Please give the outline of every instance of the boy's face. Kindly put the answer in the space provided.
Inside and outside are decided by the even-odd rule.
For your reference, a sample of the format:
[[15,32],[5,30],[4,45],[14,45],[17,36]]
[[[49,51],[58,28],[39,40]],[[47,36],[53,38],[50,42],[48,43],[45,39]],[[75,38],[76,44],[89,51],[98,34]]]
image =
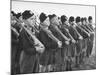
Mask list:
[[43,23],[46,27],[50,26],[50,21],[48,16]]
[[68,25],[68,21],[65,21],[64,24],[67,25]]
[[54,25],[59,25],[59,20],[57,16],[56,16],[51,19],[51,23],[56,24]]
[[79,25],[81,25],[81,22],[76,23]]
[[16,20],[11,20],[11,24],[14,25],[16,24]]
[[84,26],[86,23],[85,19],[82,23]]
[[36,23],[36,16],[34,15],[32,16],[26,20],[29,25],[34,26]]
[[14,25],[15,25],[16,21],[14,18],[12,14],[11,15],[11,24]]
[[69,22],[71,25],[75,22],[73,21],[74,22]]
[[22,21],[22,16],[20,16],[19,19],[20,20]]
[[90,22],[88,23],[92,23],[92,19],[88,21]]

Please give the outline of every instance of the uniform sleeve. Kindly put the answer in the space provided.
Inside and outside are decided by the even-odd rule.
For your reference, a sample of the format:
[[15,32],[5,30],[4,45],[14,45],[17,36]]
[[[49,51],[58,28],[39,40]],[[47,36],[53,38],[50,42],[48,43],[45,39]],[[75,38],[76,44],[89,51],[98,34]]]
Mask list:
[[58,47],[57,43],[50,39],[45,33],[41,32],[40,33],[39,38],[42,43],[43,43],[45,47],[49,49],[53,49]]
[[[88,36],[88,34],[81,30],[81,29],[77,27],[76,26],[77,30],[83,38],[87,38]],[[83,29],[83,28],[82,27],[82,29]]]

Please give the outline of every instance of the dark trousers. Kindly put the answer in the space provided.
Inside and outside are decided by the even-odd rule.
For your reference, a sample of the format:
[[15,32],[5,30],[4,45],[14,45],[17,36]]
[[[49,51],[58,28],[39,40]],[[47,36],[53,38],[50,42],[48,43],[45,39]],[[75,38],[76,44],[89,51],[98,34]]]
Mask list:
[[92,51],[94,38],[94,34],[91,34],[89,38],[88,37],[87,46],[87,57],[89,57],[91,55]]
[[80,60],[80,54],[81,56],[82,50],[83,40],[78,40],[78,42],[76,44],[76,50],[75,54],[76,52],[75,56],[76,66],[79,66],[80,62],[81,58]]
[[87,56],[88,58],[91,54],[93,46],[93,40],[92,42],[89,38],[88,40],[87,49]]
[[68,71],[72,70],[72,66],[71,68],[72,63],[72,59],[75,55],[75,45],[76,44],[72,43],[68,45],[67,45],[62,48],[64,50],[60,50],[63,51],[64,59],[64,64],[63,71]]
[[83,60],[84,59],[86,55],[87,45],[87,40],[89,39],[85,38],[82,40],[82,49],[80,55],[80,59],[79,57],[80,61],[79,61],[82,65],[84,63]]
[[82,46],[83,42],[82,44],[83,40],[78,40],[78,42],[76,44],[76,56],[79,56],[82,51]]
[[11,54],[11,75],[15,75],[16,73],[16,58],[17,46],[16,45],[12,45]]
[[54,59],[55,57],[55,62],[54,63],[56,68],[55,71],[62,71],[64,69],[62,67],[64,63],[64,55],[63,51],[65,51],[61,48],[59,48],[55,51],[54,55],[55,55]]
[[51,49],[51,51],[46,49],[44,53],[40,55],[40,57],[39,62],[40,60],[40,65],[46,66],[49,65],[54,64],[54,53]]
[[20,59],[20,72],[23,74],[31,73],[35,73],[38,72],[38,66],[39,68],[38,64],[39,66],[38,55],[34,54],[32,54],[34,55],[30,54],[25,53],[27,52],[22,51]]

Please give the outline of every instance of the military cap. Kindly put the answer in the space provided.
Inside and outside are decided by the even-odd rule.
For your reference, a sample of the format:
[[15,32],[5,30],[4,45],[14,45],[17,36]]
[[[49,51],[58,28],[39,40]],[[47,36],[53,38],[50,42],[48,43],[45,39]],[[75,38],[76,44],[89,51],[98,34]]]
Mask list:
[[82,22],[85,20],[82,16],[81,21]]
[[16,17],[18,20],[21,15],[21,13],[17,13],[16,16]]
[[29,10],[25,10],[22,14],[22,18],[26,20],[27,19],[33,16],[35,14],[33,13]]
[[47,17],[45,13],[42,12],[39,17],[40,21],[40,22],[44,22]]
[[63,24],[66,20],[67,22],[67,17],[64,15],[62,15],[61,17],[61,21]]
[[50,20],[55,17],[57,16],[54,14],[50,15],[48,15],[48,16]]
[[78,16],[77,15],[75,22],[76,20],[76,24],[77,23],[81,21],[81,18]]
[[89,16],[88,18],[88,22],[90,20],[92,20],[92,16]]
[[15,16],[16,16],[16,13],[13,11],[11,11],[12,15]]
[[74,21],[74,17],[72,16],[70,17],[69,18],[69,22],[73,22]]

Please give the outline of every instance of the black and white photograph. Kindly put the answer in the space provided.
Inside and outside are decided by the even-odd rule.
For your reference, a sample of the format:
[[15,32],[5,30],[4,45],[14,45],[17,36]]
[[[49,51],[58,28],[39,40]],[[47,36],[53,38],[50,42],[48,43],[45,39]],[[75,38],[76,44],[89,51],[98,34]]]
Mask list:
[[11,75],[24,74],[44,73],[57,72],[77,71],[88,70],[95,70],[96,68],[96,6],[94,5],[89,5],[62,3],[45,2],[31,1],[13,0],[11,2],[10,17],[10,21],[11,41]]

